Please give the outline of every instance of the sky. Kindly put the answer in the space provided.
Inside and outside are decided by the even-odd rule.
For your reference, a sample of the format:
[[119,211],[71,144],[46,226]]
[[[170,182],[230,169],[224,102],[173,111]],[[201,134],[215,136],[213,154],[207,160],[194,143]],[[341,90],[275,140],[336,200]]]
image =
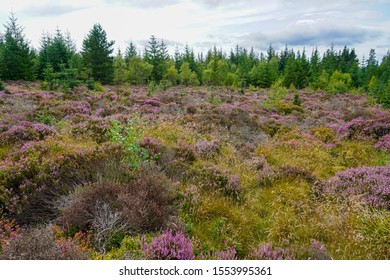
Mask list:
[[79,50],[84,38],[95,23],[100,23],[107,34],[109,40],[114,40],[116,52],[119,47],[123,52],[130,41],[134,42],[141,52],[151,35],[164,40],[172,54],[176,47],[183,50],[186,43],[193,48],[195,53],[215,47],[221,48],[228,53],[237,45],[248,48],[253,47],[256,52],[266,51],[271,43],[275,50],[280,51],[287,46],[296,50],[304,49],[310,53],[316,46],[322,53],[333,44],[337,50],[346,46],[355,49],[360,59],[368,56],[370,49],[375,49],[378,61],[390,50],[390,0],[313,0],[309,1],[301,0],[168,0],[161,1],[151,0],[136,1],[130,0],[0,0],[0,33],[4,32],[4,25],[13,11],[20,25],[24,27],[24,32],[34,48],[39,48],[39,42],[43,32],[54,33],[57,27],[63,31],[69,31]]

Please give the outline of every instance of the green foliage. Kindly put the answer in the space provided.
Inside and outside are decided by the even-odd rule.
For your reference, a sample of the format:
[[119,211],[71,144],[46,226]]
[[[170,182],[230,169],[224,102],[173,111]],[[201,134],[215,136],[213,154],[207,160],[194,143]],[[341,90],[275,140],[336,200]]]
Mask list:
[[352,79],[350,74],[348,73],[340,73],[340,72],[336,70],[332,74],[329,80],[329,82],[326,88],[327,91],[331,93],[343,93],[347,92],[350,88],[352,84]]
[[38,78],[45,78],[45,69],[49,67],[49,65],[53,68],[53,72],[64,72],[64,69],[74,67],[72,59],[75,55],[75,46],[68,32],[64,37],[61,31],[57,29],[54,37],[49,34],[45,34],[42,36],[40,50],[39,50],[38,73]]
[[126,79],[126,72],[127,68],[125,59],[124,59],[120,53],[115,57],[114,62],[114,76],[113,80],[115,84],[121,84],[125,83]]
[[293,105],[300,106],[302,105],[302,101],[300,99],[300,95],[298,94],[294,94]]
[[77,69],[71,68],[65,68],[64,65],[61,65],[61,71],[55,72],[53,68],[50,64],[44,69],[44,75],[43,73],[44,80],[41,84],[41,88],[45,90],[55,90],[60,89],[64,92],[68,92],[72,90],[76,86],[80,85],[80,81],[77,79],[78,73]]
[[5,88],[3,81],[0,80],[0,89],[1,91],[6,89]]
[[152,77],[153,69],[155,67],[146,61],[143,61],[140,57],[136,56],[131,58],[130,59],[128,64],[127,81],[131,84],[145,84],[149,82]]
[[6,29],[1,41],[0,62],[0,75],[3,80],[33,80],[35,77],[34,69],[35,55],[23,33],[23,28],[17,22],[17,20],[13,13],[12,13],[5,27]]
[[213,91],[210,95],[209,99],[208,97],[208,102],[213,105],[217,105],[221,104],[222,101],[221,100],[218,95],[216,95]]
[[140,164],[148,159],[149,155],[148,151],[140,146],[144,132],[144,123],[138,116],[134,116],[129,118],[126,122],[122,124],[116,120],[111,120],[111,127],[109,130],[109,138],[111,142],[119,143],[124,147],[126,154],[125,160],[130,164],[132,168],[137,168]]
[[147,92],[147,96],[152,96],[154,94],[158,87],[155,81],[153,80],[149,82]]
[[176,85],[178,81],[178,76],[179,78],[178,72],[174,65],[172,65],[168,68],[167,72],[166,77],[172,84],[172,85]]
[[97,81],[104,83],[109,83],[113,81],[114,74],[113,57],[112,57],[114,41],[108,41],[106,32],[105,32],[100,24],[95,24],[90,31],[83,41],[82,50],[81,52],[83,65],[91,71],[92,78]]
[[167,68],[167,63],[169,56],[168,57],[167,47],[163,41],[159,42],[157,41],[156,37],[152,35],[145,49],[144,60],[148,63],[153,66],[152,70],[151,77],[154,81],[158,83],[164,76],[166,72]]

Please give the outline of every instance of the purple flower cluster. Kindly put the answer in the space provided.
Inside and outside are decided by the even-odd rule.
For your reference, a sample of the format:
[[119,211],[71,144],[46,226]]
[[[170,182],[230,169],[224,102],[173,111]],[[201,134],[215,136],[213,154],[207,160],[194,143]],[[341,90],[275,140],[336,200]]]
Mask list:
[[228,247],[224,250],[220,251],[216,251],[214,254],[214,259],[219,260],[236,260],[237,258],[237,252],[235,248],[233,247]]
[[230,246],[229,246],[224,249],[225,250],[216,251],[212,253],[208,252],[206,253],[202,253],[199,255],[199,259],[206,260],[237,260],[237,252],[235,248]]
[[228,177],[228,181],[225,187],[225,191],[224,189],[225,194],[237,201],[239,201],[242,192],[242,188],[239,175],[231,175]]
[[159,107],[163,105],[164,104],[157,99],[155,98],[151,98],[149,99],[143,100],[141,103],[141,105],[146,106]]
[[330,195],[340,195],[346,199],[356,196],[361,197],[364,202],[369,205],[374,207],[383,208],[390,210],[390,165],[386,166],[372,167],[364,167],[352,168],[342,172],[337,173],[334,177],[330,178],[327,183],[324,192]]
[[190,260],[194,259],[193,246],[191,239],[185,236],[182,232],[178,231],[175,233],[171,230],[165,230],[161,235],[154,238],[150,243],[144,242],[142,245],[142,250],[144,255],[147,259],[164,260]]
[[211,156],[219,150],[220,146],[220,142],[216,140],[211,141],[205,140],[199,140],[195,145],[195,150],[197,155],[201,157],[209,157]]
[[9,241],[14,239],[15,237],[20,236],[21,230],[21,228],[17,225],[16,225],[14,220],[10,220],[5,218],[0,217],[0,250],[3,245],[4,245]]
[[35,123],[27,121],[22,121],[8,129],[7,131],[0,133],[0,142],[5,144],[12,143],[19,143],[25,141],[42,140],[48,136],[56,134],[56,130],[51,126],[40,123]]
[[375,148],[382,149],[384,149],[390,152],[390,133],[388,134],[387,134],[381,138],[380,138],[378,142],[376,143]]
[[249,255],[250,259],[263,260],[289,260],[293,259],[292,253],[291,253],[289,249],[275,248],[274,248],[272,243],[267,243],[269,244],[264,244],[253,250]]
[[338,128],[338,132],[343,138],[350,139],[367,140],[374,139],[376,140],[385,135],[390,133],[390,118],[388,117],[377,119],[364,119],[360,117],[342,125]]
[[87,102],[81,101],[71,101],[64,104],[57,106],[57,111],[61,113],[62,117],[67,118],[71,117],[76,114],[90,115],[90,106]]

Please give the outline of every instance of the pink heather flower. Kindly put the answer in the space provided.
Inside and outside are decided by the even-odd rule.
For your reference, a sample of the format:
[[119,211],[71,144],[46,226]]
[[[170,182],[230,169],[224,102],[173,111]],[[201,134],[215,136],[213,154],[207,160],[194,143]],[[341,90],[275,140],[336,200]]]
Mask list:
[[348,199],[354,196],[360,197],[367,204],[374,207],[383,208],[390,210],[390,165],[386,166],[364,167],[350,168],[343,172],[339,172],[333,177],[329,179],[324,190],[328,195],[338,195]]
[[162,260],[190,260],[194,259],[193,246],[191,239],[187,237],[180,231],[175,233],[171,230],[167,230],[160,235],[154,238],[151,243],[145,242],[142,246],[142,250],[145,257],[149,259]]

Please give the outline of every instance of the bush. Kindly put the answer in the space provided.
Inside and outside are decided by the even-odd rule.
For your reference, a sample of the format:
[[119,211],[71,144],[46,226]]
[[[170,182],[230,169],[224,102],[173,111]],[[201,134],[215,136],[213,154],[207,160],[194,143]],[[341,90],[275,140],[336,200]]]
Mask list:
[[375,148],[382,149],[384,149],[388,151],[389,153],[390,151],[390,134],[388,134],[384,136],[379,139],[379,140],[375,146]]
[[309,247],[303,247],[297,255],[299,259],[318,260],[331,260],[332,258],[331,254],[328,252],[324,244],[316,240],[312,240],[311,242],[311,246]]
[[48,226],[40,228],[32,229],[11,240],[8,244],[4,246],[0,259],[11,260],[77,260],[88,259],[89,253],[76,244],[72,240],[66,239],[57,239],[55,238],[52,226]]
[[257,248],[251,251],[248,256],[250,259],[259,260],[289,260],[293,259],[293,256],[289,249],[275,248],[274,247],[272,243],[267,243],[269,244],[265,244],[261,245]]
[[366,140],[370,140],[372,139],[377,140],[385,135],[390,133],[390,118],[388,117],[377,119],[370,119],[368,120],[360,118],[353,119],[353,120],[339,127],[338,131],[343,138],[349,139]]
[[390,166],[383,166],[381,167],[362,167],[352,168],[342,172],[337,173],[337,175],[329,179],[325,188],[326,194],[341,197],[348,200],[357,197],[363,201],[367,205],[380,208],[384,208],[390,211],[390,195],[389,191],[390,173]]
[[96,227],[95,223],[99,222],[99,231],[108,230],[131,232],[139,232],[144,233],[161,229],[167,227],[171,219],[175,212],[173,207],[174,191],[173,184],[162,173],[158,172],[155,168],[143,166],[135,178],[126,183],[110,183],[99,185],[95,184],[86,186],[80,191],[70,197],[70,202],[64,207],[61,218],[61,224],[67,228],[78,231]]
[[125,124],[121,124],[116,120],[111,120],[111,127],[109,131],[109,137],[111,141],[117,143],[121,144],[124,148],[126,152],[126,158],[133,168],[138,167],[140,163],[147,160],[149,156],[148,150],[141,147],[140,143],[141,143],[144,130],[144,125],[141,119],[137,116],[133,116],[128,119]]
[[147,259],[158,260],[194,260],[193,246],[192,241],[181,232],[179,231],[175,233],[171,230],[167,230],[160,235],[156,237],[149,243],[145,242],[142,246],[142,250],[144,255]]
[[332,74],[329,80],[329,82],[326,88],[327,91],[331,93],[343,93],[347,92],[350,88],[352,84],[352,79],[349,73],[341,73],[337,70],[332,73]]
[[216,140],[211,141],[205,140],[199,140],[195,145],[195,150],[197,155],[201,157],[207,158],[211,158],[214,154],[218,152],[220,148],[220,142]]
[[26,121],[22,121],[8,129],[8,130],[0,134],[0,143],[4,145],[5,144],[13,144],[20,143],[26,141],[38,140],[42,140],[47,137],[55,134],[56,130],[51,126],[40,123],[34,123]]
[[323,126],[320,127],[315,127],[311,129],[311,132],[316,138],[317,139],[325,143],[333,143],[336,137],[336,133],[330,128]]
[[18,225],[16,225],[14,220],[11,220],[0,216],[0,254],[2,250],[2,247],[20,235],[21,229]]

